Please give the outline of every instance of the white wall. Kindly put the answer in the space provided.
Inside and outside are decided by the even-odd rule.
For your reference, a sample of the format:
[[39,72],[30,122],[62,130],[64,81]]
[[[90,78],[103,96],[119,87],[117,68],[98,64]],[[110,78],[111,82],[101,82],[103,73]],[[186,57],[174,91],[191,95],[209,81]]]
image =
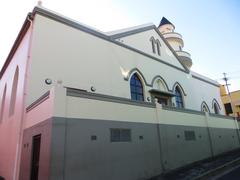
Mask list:
[[[160,59],[177,67],[184,70],[184,69],[177,59],[170,50],[161,38],[157,32],[153,29],[151,30],[150,30],[135,34],[118,39],[116,40],[118,41],[140,50],[148,54]],[[161,52],[161,56],[160,56],[156,53],[153,53],[152,48],[152,44],[150,40],[151,37],[154,37],[155,40],[159,40],[161,45],[160,50]],[[157,52],[157,46],[155,46],[156,52]]]
[[[184,98],[186,108],[191,109],[200,110],[202,101],[205,100],[210,108],[212,99],[216,98],[221,105],[218,87],[209,84],[190,77],[185,73],[148,57],[103,39],[94,36],[58,22],[49,19],[39,15],[35,16],[31,59],[32,59],[30,75],[28,105],[52,87],[45,84],[44,80],[48,78],[52,79],[55,85],[57,81],[61,81],[63,86],[83,89],[89,91],[92,85],[96,88],[96,93],[104,94],[121,97],[130,98],[130,90],[129,81],[125,81],[121,69],[125,71],[130,71],[131,69],[138,68],[144,76],[148,84],[151,84],[152,80],[155,76],[160,75],[167,83],[170,90],[176,82],[180,83],[187,95]],[[169,54],[163,53],[162,59],[171,63],[178,62],[168,49]],[[146,43],[151,44],[149,40],[152,35],[156,37],[156,33],[149,31],[143,36],[149,36]],[[151,95],[147,92],[153,87],[145,86],[145,100]],[[180,67],[180,63],[176,63],[176,66]],[[139,43],[143,43],[143,38]],[[166,47],[162,42],[162,47]]]

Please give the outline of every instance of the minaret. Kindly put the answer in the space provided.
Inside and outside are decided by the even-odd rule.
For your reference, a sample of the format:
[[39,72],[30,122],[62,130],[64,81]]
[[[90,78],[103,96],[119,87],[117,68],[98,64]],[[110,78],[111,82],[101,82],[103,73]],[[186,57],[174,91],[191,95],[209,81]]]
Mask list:
[[182,37],[182,35],[178,33],[174,32],[175,28],[175,26],[169,21],[164,17],[163,17],[158,27],[158,28],[160,32],[163,36],[168,42],[174,50],[183,64],[190,69],[192,65],[191,55],[187,52],[182,50],[183,46],[184,48],[184,43]]

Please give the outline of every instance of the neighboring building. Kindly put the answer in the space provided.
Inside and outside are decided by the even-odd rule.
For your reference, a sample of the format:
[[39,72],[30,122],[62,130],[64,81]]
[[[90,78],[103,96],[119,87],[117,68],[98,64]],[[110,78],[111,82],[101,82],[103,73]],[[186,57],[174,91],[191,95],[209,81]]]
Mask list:
[[223,84],[220,88],[221,92],[221,98],[224,105],[226,115],[231,115],[229,116],[237,117],[240,121],[240,90],[234,91],[229,93],[229,94],[227,93],[224,85]]
[[191,71],[192,60],[189,53],[183,51],[183,43],[182,36],[174,31],[176,27],[164,17],[158,28],[152,24],[148,24],[112,32],[104,33],[88,27],[42,7],[36,7],[27,17],[0,73],[0,175],[9,180],[71,180],[75,179],[94,180],[129,180],[146,179],[175,169],[240,147],[237,122],[230,117],[224,116],[224,112],[219,91],[219,84],[215,81]]

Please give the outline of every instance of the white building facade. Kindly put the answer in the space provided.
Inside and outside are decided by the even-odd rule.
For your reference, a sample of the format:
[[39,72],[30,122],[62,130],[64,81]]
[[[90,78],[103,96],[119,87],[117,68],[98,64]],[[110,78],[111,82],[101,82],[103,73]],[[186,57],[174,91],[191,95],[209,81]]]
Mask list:
[[[225,116],[220,97],[219,84],[208,78],[191,71],[192,60],[189,53],[182,50],[184,45],[181,35],[174,32],[175,28],[167,19],[163,18],[158,28],[151,24],[105,33],[101,32],[58,14],[42,7],[36,7],[28,16],[8,58],[1,72],[0,97],[2,106],[0,114],[3,118],[0,122],[0,162],[12,157],[11,161],[5,161],[5,165],[0,163],[0,175],[7,179],[34,180],[42,179],[57,180],[70,180],[74,179],[95,180],[128,180],[147,179],[176,169],[200,160],[213,157],[225,152],[239,148],[240,144],[239,130],[237,121]],[[8,104],[13,104],[11,98],[16,96],[18,104],[8,109]],[[11,69],[17,69],[15,75],[11,74]],[[11,146],[4,137],[10,137]],[[15,88],[10,88],[12,83]]]

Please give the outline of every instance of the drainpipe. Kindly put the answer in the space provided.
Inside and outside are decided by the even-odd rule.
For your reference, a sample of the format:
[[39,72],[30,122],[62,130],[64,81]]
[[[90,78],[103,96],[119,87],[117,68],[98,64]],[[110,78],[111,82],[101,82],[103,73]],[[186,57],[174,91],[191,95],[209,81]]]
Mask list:
[[24,87],[22,107],[22,115],[20,123],[19,132],[19,138],[17,144],[16,152],[15,157],[14,172],[13,176],[13,180],[18,180],[19,178],[20,169],[21,153],[23,137],[24,121],[26,117],[26,110],[25,110],[27,94],[27,86],[28,82],[29,66],[30,56],[32,44],[32,40],[33,24],[33,18],[31,14],[27,16],[27,21],[30,22],[30,27],[29,25],[30,31],[29,44],[28,49],[27,56],[25,73],[24,78]]
[[208,121],[209,117],[209,113],[207,112],[205,112],[205,118],[204,116],[207,130],[207,132],[209,140],[210,149],[211,153],[211,156],[214,157],[213,144],[211,135],[211,131],[210,130]]
[[165,172],[165,168],[163,160],[163,155],[162,146],[163,148],[161,137],[160,125],[160,121],[158,120],[160,120],[158,112],[159,109],[162,108],[162,105],[159,104],[157,99],[155,99],[156,109],[157,126],[157,132],[158,136],[159,140],[158,138],[159,145],[160,161],[161,166],[162,170],[162,174],[163,173]]

